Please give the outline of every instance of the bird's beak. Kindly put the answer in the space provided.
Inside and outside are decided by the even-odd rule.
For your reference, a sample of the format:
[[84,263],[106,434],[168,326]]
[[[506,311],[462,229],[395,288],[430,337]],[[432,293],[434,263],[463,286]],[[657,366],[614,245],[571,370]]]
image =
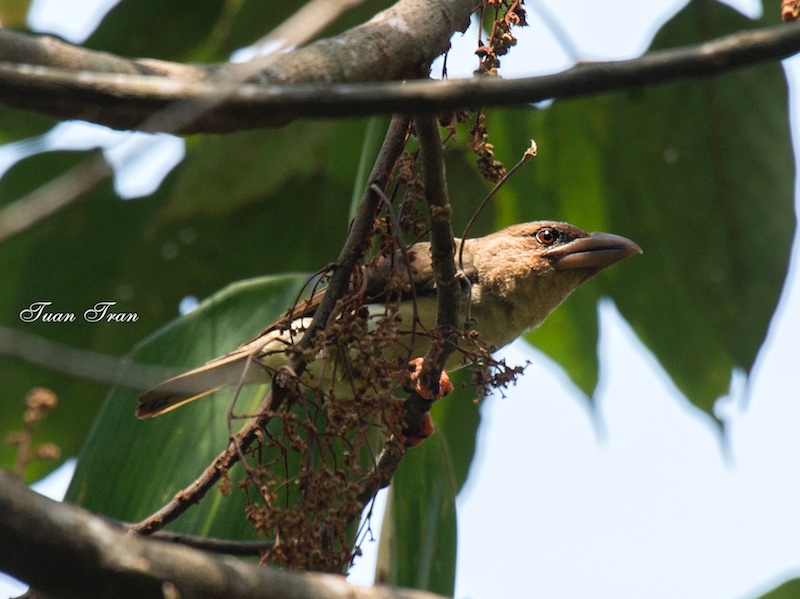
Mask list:
[[545,255],[551,260],[555,269],[560,271],[578,269],[591,270],[593,274],[633,255],[642,253],[641,248],[634,242],[624,237],[611,234],[594,232],[585,237],[576,239],[564,245],[553,248],[547,251]]

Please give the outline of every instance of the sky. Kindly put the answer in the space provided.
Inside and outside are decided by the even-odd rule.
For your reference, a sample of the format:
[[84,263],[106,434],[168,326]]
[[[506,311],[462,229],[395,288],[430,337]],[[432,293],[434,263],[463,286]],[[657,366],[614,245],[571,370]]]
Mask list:
[[[788,283],[749,382],[734,376],[731,396],[720,402],[717,414],[727,422],[727,435],[723,440],[708,416],[700,413],[679,393],[650,352],[638,340],[610,301],[600,304],[600,382],[594,411],[557,365],[521,341],[504,351],[508,364],[531,363],[515,388],[484,401],[477,454],[466,488],[458,498],[459,532],[456,598],[489,599],[494,597],[693,598],[752,598],[800,572],[800,433],[800,370],[797,366],[796,341],[800,336],[800,283],[798,247],[795,243]],[[631,57],[643,52],[660,23],[682,7],[683,2],[620,0],[527,1],[531,25],[504,64],[505,75],[551,72],[569,66],[572,57],[593,60]],[[100,15],[88,7],[99,0],[35,0],[37,26],[78,41],[87,24],[74,25],[82,15]],[[574,43],[566,52],[536,16],[536,6],[544,5]],[[784,62],[791,85],[793,131],[798,131],[800,60]],[[358,584],[370,584],[377,543],[365,545],[365,555],[350,578]],[[124,167],[115,184],[128,195],[142,194],[141,177],[132,176],[141,165]],[[151,143],[172,160],[180,159],[180,144],[167,138],[135,143]],[[74,143],[97,130],[73,127],[55,143]],[[40,485],[53,495],[63,494],[69,474],[62,469],[60,483]],[[730,3],[752,16],[760,9],[754,1]],[[130,146],[126,155],[142,153],[141,146]],[[472,45],[470,34],[453,42]],[[458,73],[452,59],[447,63],[451,76]],[[10,594],[0,579],[0,598]],[[73,22],[58,15],[66,10]]]

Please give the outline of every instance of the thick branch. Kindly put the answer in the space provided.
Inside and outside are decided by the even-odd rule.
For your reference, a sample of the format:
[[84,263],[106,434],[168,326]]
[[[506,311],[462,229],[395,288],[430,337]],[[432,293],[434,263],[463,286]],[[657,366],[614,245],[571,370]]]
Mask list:
[[[430,113],[462,107],[520,105],[552,98],[563,98],[662,83],[687,78],[718,75],[735,68],[784,59],[800,51],[800,23],[742,32],[692,47],[654,52],[633,60],[580,64],[564,72],[551,75],[518,79],[482,78],[444,82],[414,81],[403,83],[341,83],[354,72],[335,71],[325,81],[337,83],[284,85],[246,84],[230,91],[223,79],[190,80],[179,77],[150,76],[83,71],[78,75],[61,64],[50,66],[0,62],[0,101],[10,106],[39,111],[58,118],[78,118],[122,129],[136,129],[155,112],[177,101],[203,102],[226,95],[225,102],[207,111],[180,131],[187,132],[223,132],[281,125],[294,118],[358,116],[399,111],[407,113]],[[6,33],[0,29],[0,59],[4,56],[2,48]],[[386,80],[382,75],[372,73],[371,81]]]
[[[434,58],[446,51],[452,34],[467,27],[470,15],[477,6],[477,0],[399,0],[394,6],[378,14],[369,21],[335,37],[321,40],[289,53],[271,55],[240,64],[189,66],[145,59],[129,60],[105,53],[86,50],[49,37],[32,37],[0,29],[0,64],[5,68],[0,85],[0,95],[8,105],[43,112],[57,118],[78,118],[122,129],[175,132],[213,131],[223,132],[244,127],[225,122],[196,126],[191,122],[204,120],[200,113],[208,113],[207,120],[216,121],[214,107],[223,103],[245,81],[257,82],[257,88],[272,83],[322,82],[326,83],[400,80],[424,76]],[[201,106],[200,112],[183,107],[191,116],[190,122],[175,118],[153,120],[153,114],[162,111],[170,104],[183,100]],[[283,124],[284,119],[267,117],[272,126]]]
[[29,490],[23,483],[0,470],[0,528],[3,532],[3,541],[0,545],[0,569],[26,582],[53,597],[151,598],[176,597],[200,599],[220,597],[262,599],[433,599],[439,597],[427,592],[380,587],[368,588],[352,586],[341,576],[286,571],[258,566],[229,557],[214,557],[199,551],[162,542],[127,536],[123,529],[76,507],[52,501]]
[[[267,56],[256,80],[261,83],[344,82],[388,81],[415,78],[426,74],[430,63],[450,47],[450,38],[455,31],[465,31],[469,24],[470,16],[479,4],[479,0],[399,0],[394,6],[375,15],[371,20],[336,37],[321,40],[286,55],[277,61]],[[239,71],[243,69],[249,74],[253,65],[259,66],[257,60],[253,64],[227,65],[218,73],[222,79],[241,81]]]

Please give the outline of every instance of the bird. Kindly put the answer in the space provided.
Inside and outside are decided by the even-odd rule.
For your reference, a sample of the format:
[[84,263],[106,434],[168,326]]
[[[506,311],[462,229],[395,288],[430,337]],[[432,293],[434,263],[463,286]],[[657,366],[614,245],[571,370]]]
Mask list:
[[[569,223],[553,221],[535,221],[513,225],[486,236],[455,241],[462,314],[466,316],[484,346],[492,351],[499,350],[527,332],[535,329],[580,285],[607,267],[643,251],[637,244],[622,236],[599,232],[589,233]],[[275,371],[290,361],[289,350],[298,334],[308,327],[324,293],[324,288],[290,309],[260,333],[233,351],[185,373],[159,384],[140,395],[135,415],[140,419],[158,416],[223,388],[245,384],[269,383]],[[397,297],[397,278],[403,283],[397,313],[406,336],[398,342],[404,352],[421,356],[430,342],[430,337],[412,332],[434,329],[437,308],[435,276],[428,242],[419,242],[373,261],[366,269],[362,284],[364,303],[371,314],[385,313],[387,300]],[[459,368],[460,360],[455,355],[446,363],[446,369]]]

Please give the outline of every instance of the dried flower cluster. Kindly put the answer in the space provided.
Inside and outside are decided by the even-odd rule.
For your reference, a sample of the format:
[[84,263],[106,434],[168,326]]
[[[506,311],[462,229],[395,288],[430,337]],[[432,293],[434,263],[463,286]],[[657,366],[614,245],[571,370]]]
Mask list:
[[38,460],[51,460],[58,459],[61,454],[60,448],[52,443],[45,443],[37,446],[33,446],[33,435],[38,425],[58,405],[58,398],[54,392],[46,388],[36,387],[27,393],[25,399],[25,409],[23,415],[24,429],[20,431],[12,431],[7,434],[5,440],[6,444],[18,447],[16,460],[12,473],[19,478],[23,478],[27,466],[30,462]]
[[494,10],[494,17],[492,27],[488,41],[480,45],[476,52],[480,60],[479,68],[476,74],[493,76],[497,76],[500,65],[499,57],[507,54],[511,47],[516,46],[517,40],[512,33],[512,26],[527,26],[525,10],[521,6],[523,0],[484,0],[484,10]]
[[[400,301],[410,295],[406,266],[398,259],[395,276],[389,278],[381,309],[367,308],[362,274],[371,267],[368,261],[354,279],[350,293],[340,302],[336,316],[315,340],[314,354],[318,356],[314,369],[288,387],[289,398],[246,456],[247,477],[241,484],[249,500],[247,516],[259,534],[275,540],[262,556],[263,562],[295,569],[342,572],[349,566],[370,524],[359,530],[364,503],[363,490],[380,477],[377,460],[387,443],[402,444],[403,403],[395,393],[409,377],[409,361],[415,356],[409,342],[411,323],[399,317]],[[500,368],[499,374],[480,374],[474,381],[480,389],[510,382],[518,372],[496,363],[476,337],[465,330],[460,336],[464,363]],[[388,214],[388,207],[376,222],[375,237],[379,249],[373,260],[402,255],[396,216]],[[425,219],[415,217],[407,221],[409,244]],[[413,177],[407,179],[402,205],[408,204],[414,187]],[[413,334],[431,343],[437,341],[418,325]],[[409,174],[416,168],[408,163]]]
[[479,172],[484,179],[493,182],[498,182],[506,174],[507,170],[503,163],[495,159],[494,145],[488,142],[489,137],[488,130],[485,123],[485,113],[482,111],[478,111],[475,122],[470,128],[471,139],[469,146],[477,155],[477,165]]
[[[480,41],[476,54],[481,59],[475,75],[492,76],[499,76],[500,57],[505,55],[518,42],[511,29],[516,26],[527,26],[526,14],[522,6],[523,0],[484,0],[483,12],[492,11],[494,12],[489,38],[486,42]],[[478,156],[477,165],[482,178],[492,182],[498,182],[507,172],[505,166],[495,158],[494,145],[489,142],[489,136],[485,121],[485,114],[481,109],[477,114],[474,122],[470,129],[471,140],[468,145]]]

